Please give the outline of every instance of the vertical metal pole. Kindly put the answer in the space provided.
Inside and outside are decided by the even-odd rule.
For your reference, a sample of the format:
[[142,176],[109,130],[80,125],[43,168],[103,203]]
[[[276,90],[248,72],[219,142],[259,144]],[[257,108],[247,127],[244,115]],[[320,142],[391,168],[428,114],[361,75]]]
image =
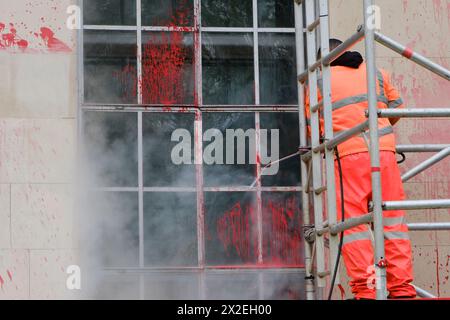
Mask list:
[[[324,288],[326,283],[324,276],[325,272],[325,255],[323,235],[317,235],[315,243],[316,250],[317,282],[318,288]],[[321,156],[320,152],[313,152],[311,157],[312,167],[313,189],[318,190],[321,186],[322,182],[321,165]],[[313,149],[320,144],[319,114],[318,110],[311,113],[311,143]],[[315,228],[323,228],[323,223],[322,198],[320,194],[313,193],[314,212]],[[308,65],[316,61],[316,41],[315,30],[307,31],[307,57]],[[316,71],[312,72],[308,70],[310,106],[316,105],[318,101],[317,74]],[[306,24],[309,25],[315,21],[315,0],[306,0]]]
[[[303,19],[303,7],[301,1],[295,0],[294,1],[296,48],[296,54],[297,74],[302,73],[305,69],[304,42]],[[312,248],[310,243],[304,240],[305,254],[304,252],[305,266],[305,282],[306,300],[314,300],[314,281],[310,272],[312,263]],[[304,85],[298,81],[297,85],[298,93],[298,102],[299,106],[298,110],[299,122],[300,147],[307,147],[306,120],[305,121]],[[301,171],[302,197],[303,225],[310,225],[309,198],[309,194],[307,193],[308,185],[308,181],[307,177],[308,173],[308,169],[306,161],[301,160]]]
[[[202,137],[203,133],[202,126],[202,113],[200,109],[197,109],[195,113],[194,131],[195,141],[195,153],[196,187],[197,219],[197,233],[198,255],[198,264],[201,269],[199,276],[199,291],[200,299],[206,299],[205,268],[205,259],[204,212],[203,163],[203,150]],[[196,107],[200,107],[202,104],[202,53],[201,30],[201,5],[200,0],[194,0],[194,57],[195,55],[194,64],[195,83],[194,92],[194,103]]]
[[[325,148],[325,157],[327,196],[327,206],[328,222],[330,226],[337,222],[336,193],[334,163],[334,151],[327,148]],[[322,93],[325,140],[330,141],[333,137],[332,110],[331,83],[331,69],[330,65],[322,66],[322,79],[323,86]],[[320,0],[319,4],[320,8],[321,55],[324,56],[328,55],[330,51],[329,44],[329,25],[328,4],[328,0]],[[330,235],[329,236],[330,262],[330,272],[333,273],[336,262],[336,258],[339,253],[339,235]],[[339,284],[339,278],[337,275],[335,282],[335,284]]]
[[142,32],[141,9],[141,0],[137,0],[136,2],[136,6],[137,36],[137,90],[138,104],[142,104],[143,102],[142,91]]
[[[258,10],[257,8],[258,0],[252,0],[253,18],[254,63],[255,93],[254,91],[256,105],[260,105],[259,74],[259,42],[257,29],[258,27]],[[256,200],[257,229],[258,253],[258,264],[263,264],[263,222],[262,205],[261,178],[256,180],[257,195]],[[261,150],[260,139],[260,113],[255,111],[255,129],[256,135],[255,139],[256,149],[256,177],[261,177],[260,148]],[[261,281],[262,281],[262,276],[260,276]]]
[[376,295],[378,300],[385,300],[387,295],[386,288],[386,278],[385,259],[384,238],[382,208],[381,180],[378,133],[377,99],[376,84],[376,71],[374,29],[374,18],[373,0],[364,0],[365,38],[366,63],[367,69],[367,83],[368,91],[369,113],[370,148],[372,187],[372,194],[374,218],[374,241],[375,245],[374,252],[374,258],[376,277]]

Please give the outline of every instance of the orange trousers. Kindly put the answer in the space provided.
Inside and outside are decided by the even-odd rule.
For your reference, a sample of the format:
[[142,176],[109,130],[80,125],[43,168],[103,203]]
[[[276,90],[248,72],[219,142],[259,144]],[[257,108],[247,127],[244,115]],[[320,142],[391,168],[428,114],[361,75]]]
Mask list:
[[[405,212],[400,210],[383,212],[383,219],[385,235],[385,251],[387,266],[387,288],[389,298],[416,297],[415,288],[410,284],[413,279],[413,274],[411,246],[408,234],[408,230],[405,220]],[[376,294],[374,282],[375,278],[374,264],[373,235],[369,225],[364,224],[345,231],[342,250],[342,254],[347,273],[351,279],[350,284],[354,298],[375,299]],[[372,193],[370,155],[366,152],[344,156],[341,160],[343,175],[343,180],[345,215],[346,219],[363,215],[368,212],[368,204],[371,200]],[[380,158],[381,180],[382,186],[382,199],[386,201],[403,200],[405,196],[399,170],[394,152],[388,151],[380,151]],[[338,219],[341,220],[341,202],[339,176],[337,162],[335,160],[337,211]]]

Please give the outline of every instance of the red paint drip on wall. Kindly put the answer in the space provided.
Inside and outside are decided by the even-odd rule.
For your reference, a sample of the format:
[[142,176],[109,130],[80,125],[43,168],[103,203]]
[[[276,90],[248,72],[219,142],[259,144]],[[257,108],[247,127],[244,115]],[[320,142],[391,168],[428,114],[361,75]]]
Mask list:
[[50,52],[71,52],[72,50],[62,41],[55,37],[55,33],[49,28],[47,27],[43,27],[41,28],[40,29],[40,36],[44,42],[46,46]]
[[12,274],[8,269],[7,272],[8,277],[10,280],[10,281],[14,280],[12,278]]
[[4,49],[13,48],[17,48],[23,51],[28,47],[28,42],[17,35],[17,31],[12,23],[9,24],[9,32],[5,34],[6,26],[4,23],[0,22],[0,50]]
[[[7,32],[5,23],[0,22],[0,50],[12,49],[18,49],[22,52],[28,52],[30,44],[27,40],[18,35],[17,31],[13,24],[9,22],[9,28]],[[48,27],[40,27],[40,33],[30,31],[30,34],[34,34],[36,38],[40,37],[44,44],[48,52],[70,52],[72,51],[69,46],[62,41],[55,37],[55,32]]]

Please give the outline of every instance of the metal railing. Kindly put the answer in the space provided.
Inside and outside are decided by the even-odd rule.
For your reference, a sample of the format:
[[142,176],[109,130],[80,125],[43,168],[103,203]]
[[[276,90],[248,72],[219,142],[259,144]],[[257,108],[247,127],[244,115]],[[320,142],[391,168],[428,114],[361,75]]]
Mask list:
[[[380,33],[369,26],[359,26],[356,32],[330,53],[329,46],[329,25],[328,0],[294,0],[296,35],[299,107],[300,149],[304,151],[301,160],[303,214],[305,235],[306,299],[322,299],[326,285],[326,279],[335,269],[335,258],[338,253],[339,233],[362,224],[373,223],[374,229],[374,250],[375,272],[377,276],[377,299],[382,300],[387,299],[386,274],[384,259],[384,243],[383,210],[409,210],[450,208],[450,199],[387,201],[382,201],[380,169],[378,119],[387,118],[450,117],[450,108],[404,109],[378,109],[376,85],[375,41],[418,64],[445,79],[450,81],[450,71]],[[372,200],[368,214],[337,223],[336,192],[334,169],[334,147],[369,129],[370,144],[369,148],[372,171]],[[332,119],[331,72],[330,64],[342,54],[362,39],[365,41],[367,77],[368,109],[366,113],[368,120],[344,132],[333,136]],[[438,152],[433,156],[411,169],[402,176],[402,181],[406,182],[450,155],[450,144],[425,144],[421,145],[397,145],[397,153],[418,152]],[[409,231],[433,230],[450,230],[450,223],[408,223]],[[310,117],[310,142],[309,146],[304,106],[305,102],[304,91],[306,81],[309,95]],[[361,0],[364,4],[364,21],[370,21],[369,9],[373,4],[373,0]],[[329,235],[329,266],[326,265],[325,234]],[[318,61],[316,55],[318,43],[316,33],[320,29],[320,44],[322,56]],[[416,286],[417,295],[430,298],[435,296]],[[320,119],[319,112],[323,113],[324,137],[320,137]],[[310,194],[312,198],[314,223],[310,223]],[[327,222],[323,216],[323,203],[326,203]],[[318,82],[319,71],[322,77],[322,84],[320,89]],[[306,60],[303,54],[306,37]],[[319,89],[323,98],[320,102],[318,96]],[[310,193],[310,182],[314,192]],[[322,152],[325,159],[322,165]]]

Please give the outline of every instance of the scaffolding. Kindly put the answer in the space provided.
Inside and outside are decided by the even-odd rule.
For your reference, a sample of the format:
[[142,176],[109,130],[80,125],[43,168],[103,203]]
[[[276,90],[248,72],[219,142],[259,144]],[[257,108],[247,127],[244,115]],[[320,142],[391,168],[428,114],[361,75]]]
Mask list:
[[[450,208],[450,199],[407,200],[403,201],[382,201],[379,145],[378,118],[387,118],[450,117],[450,109],[441,108],[413,109],[378,109],[376,82],[375,41],[449,81],[450,71],[382,34],[372,24],[374,11],[373,0],[363,0],[364,16],[364,24],[358,27],[356,32],[330,53],[329,42],[329,11],[328,0],[294,0],[295,16],[298,82],[300,143],[302,185],[303,215],[305,231],[305,276],[306,298],[310,300],[323,298],[328,278],[337,272],[336,257],[339,253],[339,233],[362,224],[373,223],[374,241],[374,267],[376,279],[376,296],[379,301],[387,299],[385,252],[384,247],[383,210],[406,210]],[[369,149],[372,172],[372,200],[367,215],[337,223],[335,174],[334,169],[334,148],[343,142],[368,130],[369,134]],[[332,122],[331,63],[352,46],[364,39],[365,44],[367,75],[367,93],[368,109],[366,113],[367,121],[334,136]],[[425,145],[397,145],[397,152],[401,154],[409,152],[437,152],[435,155],[405,173],[401,178],[404,183],[450,155],[450,144],[429,144]],[[450,223],[412,223],[407,225],[410,231],[433,230],[450,230]],[[307,138],[304,93],[306,80],[309,95],[310,117],[310,139]],[[420,288],[415,286],[418,296],[430,298],[435,296]],[[320,136],[320,120],[319,111],[323,114],[324,136]],[[321,47],[322,57],[316,60],[317,45]],[[326,209],[327,221],[324,220],[323,210]],[[319,101],[318,96],[319,88],[323,98]],[[310,215],[310,207],[314,211]],[[327,255],[326,245],[329,249]]]

